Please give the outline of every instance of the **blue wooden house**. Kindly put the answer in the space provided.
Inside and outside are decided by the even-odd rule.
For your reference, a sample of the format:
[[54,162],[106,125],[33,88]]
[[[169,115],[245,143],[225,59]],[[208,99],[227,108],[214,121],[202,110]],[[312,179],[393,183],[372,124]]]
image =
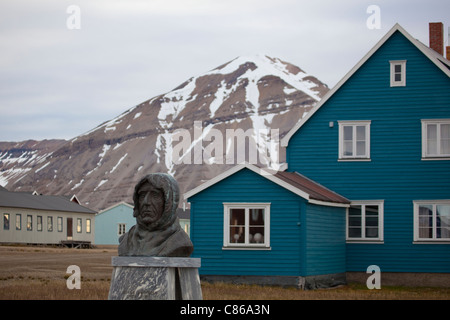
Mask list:
[[377,265],[382,272],[433,273],[450,273],[450,62],[415,39],[397,24],[358,63],[280,142],[286,149],[287,170],[271,174],[248,164],[239,165],[186,194],[191,204],[191,238],[194,244],[194,256],[202,258],[200,273],[204,278],[243,278],[262,283],[295,284],[306,287],[333,285],[345,281],[346,272],[365,272],[370,265]]
[[136,224],[136,220],[133,216],[133,207],[132,205],[122,201],[114,205],[99,212],[95,217],[96,226],[95,233],[95,245],[119,245],[119,237],[129,231],[132,226]]

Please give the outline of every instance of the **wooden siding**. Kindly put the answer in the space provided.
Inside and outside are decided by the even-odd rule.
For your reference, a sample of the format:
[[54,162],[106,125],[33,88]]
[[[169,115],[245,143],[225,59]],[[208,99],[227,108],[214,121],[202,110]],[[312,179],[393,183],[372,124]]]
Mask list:
[[[265,178],[247,169],[244,169],[190,198],[191,206],[191,239],[194,245],[193,257],[198,257],[202,259],[202,265],[199,272],[205,275],[260,275],[299,276],[301,267],[300,234],[304,227],[300,222],[301,206],[305,201],[293,193],[271,182]],[[270,202],[270,250],[245,250],[223,249],[223,227],[224,213],[223,202]]]
[[345,260],[346,255],[345,232],[345,218],[346,208],[317,206],[319,205],[308,204],[306,211],[306,227],[305,256],[305,260],[308,262],[304,264],[306,276],[339,273],[344,273],[346,270]]
[[128,232],[130,228],[136,224],[136,219],[133,215],[133,207],[125,204],[119,204],[100,213],[95,216],[96,227],[95,234],[95,244],[112,245],[118,245],[119,243],[118,224],[125,224],[126,230],[124,231]]
[[[62,241],[68,240],[67,235],[67,219],[72,218],[72,241],[89,241],[93,244],[95,237],[95,223],[94,214],[74,212],[37,210],[26,208],[16,208],[0,207],[1,216],[0,223],[0,243],[50,244],[58,244]],[[3,218],[3,214],[9,214],[9,229],[5,230]],[[21,215],[21,226],[20,230],[16,230],[16,216]],[[27,216],[32,216],[32,229],[27,231]],[[77,220],[82,218],[82,225],[81,232],[77,232]],[[42,229],[38,231],[38,225],[37,218],[39,215],[42,219]],[[48,231],[48,217],[52,217],[52,230]],[[58,231],[58,217],[62,217],[62,230]],[[87,220],[90,220],[90,232],[86,231]]]
[[[429,60],[400,33],[396,32],[292,137],[287,148],[287,160],[290,171],[298,171],[351,200],[384,200],[384,244],[347,244],[347,271],[365,271],[370,264],[377,264],[383,272],[450,272],[450,244],[413,244],[413,200],[450,199],[450,160],[421,160],[421,119],[450,118],[450,79]],[[371,161],[338,161],[338,120],[371,120]],[[406,87],[390,87],[390,60],[406,60]],[[329,128],[329,122],[334,122],[334,127]]]

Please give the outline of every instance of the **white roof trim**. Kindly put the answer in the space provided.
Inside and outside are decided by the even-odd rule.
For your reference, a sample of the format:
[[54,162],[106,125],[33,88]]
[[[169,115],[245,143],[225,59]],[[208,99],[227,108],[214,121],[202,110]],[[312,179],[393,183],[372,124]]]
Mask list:
[[124,205],[125,205],[131,208],[135,208],[133,206],[124,201],[122,201],[120,202],[115,204],[109,207],[104,209],[97,213],[97,215],[99,215],[116,207],[123,204]]
[[303,191],[293,186],[274,176],[275,175],[267,170],[263,169],[256,166],[246,162],[244,162],[235,166],[212,179],[185,193],[184,198],[185,200],[204,190],[226,178],[232,175],[245,168],[246,168],[262,176],[286,189],[292,192],[309,201],[309,195]]
[[444,66],[444,64],[450,67],[450,61],[432,50],[416,39],[415,39],[404,29],[397,23],[389,31],[354,67],[329,91],[327,93],[307,114],[307,115],[298,122],[282,139],[280,143],[282,147],[287,147],[290,139],[301,126],[310,119],[313,115],[335,92],[339,90],[342,85],[376,52],[396,31],[399,31],[440,69],[448,76],[450,77],[450,70]]

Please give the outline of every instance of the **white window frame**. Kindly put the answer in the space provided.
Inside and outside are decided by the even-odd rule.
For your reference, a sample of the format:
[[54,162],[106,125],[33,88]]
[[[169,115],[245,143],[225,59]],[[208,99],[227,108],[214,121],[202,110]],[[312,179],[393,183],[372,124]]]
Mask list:
[[118,236],[121,236],[126,233],[126,223],[118,223],[117,226],[118,226],[117,233]]
[[91,225],[91,221],[92,223],[91,219],[87,218],[89,219],[86,219],[86,233],[89,234],[91,233],[92,226]]
[[[384,200],[360,200],[356,201],[351,201],[350,206],[361,206],[361,237],[349,237],[349,208],[347,208],[346,213],[346,238],[347,242],[351,243],[358,242],[362,242],[366,243],[368,242],[379,243],[383,243],[384,239]],[[366,218],[366,213],[365,206],[378,206],[378,237],[366,237],[366,224],[365,226]]]
[[[364,161],[370,160],[370,130],[371,120],[362,120],[360,121],[338,121],[339,127],[339,160],[343,160]],[[356,131],[358,126],[365,126],[365,155],[356,155],[357,142],[356,137],[357,139]],[[344,127],[348,127],[346,126],[351,126],[353,131],[352,134],[352,155],[345,155],[344,152],[345,148],[344,147]]]
[[[392,60],[394,61],[389,61],[390,63],[390,86],[393,87],[406,86],[406,60]],[[400,81],[396,81],[394,76],[398,73],[395,72],[395,66],[398,66],[396,65],[400,65],[401,69],[400,75],[401,79]]]
[[63,232],[63,218],[58,216],[57,219],[57,232]]
[[[414,242],[412,243],[441,243],[450,244],[450,238],[437,238],[436,233],[436,227],[437,229],[436,220],[437,222],[436,215],[436,211],[437,213],[436,206],[439,205],[450,205],[450,200],[417,200],[413,201],[414,209],[414,234],[413,238]],[[422,204],[422,206],[428,205],[432,206],[432,238],[421,238],[419,230],[419,208]]]
[[[446,159],[444,160],[450,159],[450,154],[445,154],[441,153],[441,133],[440,126],[443,124],[450,124],[450,119],[421,119],[422,127],[422,159],[424,160],[435,159],[439,160]],[[434,154],[428,153],[428,125],[436,125],[437,129],[436,130],[437,152]]]
[[[224,207],[224,218],[223,241],[223,249],[240,249],[244,250],[265,249],[270,249],[270,203],[223,203]],[[249,243],[249,236],[248,238],[249,230],[249,209],[264,209],[264,243]],[[245,235],[246,243],[233,243],[230,239],[230,209],[245,209]]]

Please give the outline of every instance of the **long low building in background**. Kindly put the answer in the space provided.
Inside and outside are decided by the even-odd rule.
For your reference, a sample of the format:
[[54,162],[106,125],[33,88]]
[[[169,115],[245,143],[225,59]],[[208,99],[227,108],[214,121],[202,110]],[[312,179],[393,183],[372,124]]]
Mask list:
[[13,192],[8,191],[4,188],[0,188],[0,212],[1,216],[0,225],[0,243],[46,244],[69,244],[73,245],[88,244],[93,244],[95,237],[94,231],[95,217],[96,212],[83,206],[67,197],[62,196],[42,195],[35,193]]

